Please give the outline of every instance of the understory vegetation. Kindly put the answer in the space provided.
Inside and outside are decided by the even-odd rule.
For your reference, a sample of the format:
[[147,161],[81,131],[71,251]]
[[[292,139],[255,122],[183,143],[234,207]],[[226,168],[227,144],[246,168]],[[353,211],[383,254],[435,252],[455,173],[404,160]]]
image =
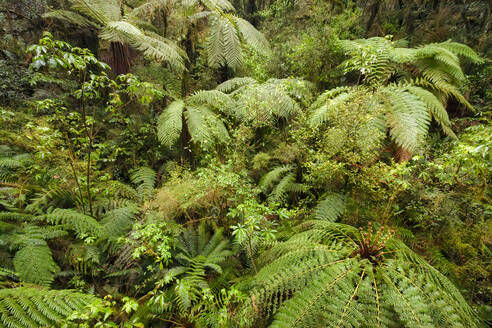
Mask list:
[[0,2],[0,328],[64,327],[198,327],[244,327],[479,328],[492,327],[492,211],[491,196],[492,136],[491,115],[492,5],[490,1],[298,0],[24,0]]

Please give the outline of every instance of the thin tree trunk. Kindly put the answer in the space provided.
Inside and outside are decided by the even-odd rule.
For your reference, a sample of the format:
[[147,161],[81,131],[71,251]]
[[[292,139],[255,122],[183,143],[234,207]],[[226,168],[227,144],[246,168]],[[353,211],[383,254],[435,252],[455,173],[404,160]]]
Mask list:
[[111,52],[110,65],[114,74],[116,75],[125,74],[129,73],[131,65],[130,62],[130,53],[128,45],[120,42],[111,42],[110,47]]
[[380,6],[381,2],[380,0],[376,0],[375,2],[371,4],[370,9],[370,16],[367,22],[366,29],[366,34],[369,34],[370,30],[370,29],[374,23],[376,17],[379,11]]

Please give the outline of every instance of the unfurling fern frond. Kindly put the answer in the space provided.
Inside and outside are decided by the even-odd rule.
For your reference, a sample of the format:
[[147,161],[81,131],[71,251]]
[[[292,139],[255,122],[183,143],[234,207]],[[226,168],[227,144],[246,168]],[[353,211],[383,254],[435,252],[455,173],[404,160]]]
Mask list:
[[377,229],[370,227],[365,232],[342,224],[316,220],[302,224],[302,231],[285,241],[277,244],[263,255],[261,261],[267,264],[258,272],[247,314],[250,318],[273,317],[272,328],[317,327],[481,327],[481,323],[456,288],[448,280],[399,241],[393,238],[393,232],[383,228]]
[[94,296],[70,290],[50,290],[42,288],[28,287],[21,287],[17,288],[0,290],[0,326],[5,327],[28,328],[54,327],[57,324],[64,322],[66,318],[76,311],[83,311],[86,306],[99,300]]
[[326,220],[331,222],[335,222],[342,214],[345,210],[345,197],[337,193],[330,193],[316,206],[315,211],[314,218],[320,220]]

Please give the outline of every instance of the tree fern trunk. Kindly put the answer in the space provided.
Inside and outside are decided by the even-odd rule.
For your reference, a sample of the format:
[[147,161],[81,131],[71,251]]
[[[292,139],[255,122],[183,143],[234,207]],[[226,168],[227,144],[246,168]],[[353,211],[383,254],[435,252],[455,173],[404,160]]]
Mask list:
[[372,26],[373,25],[377,15],[378,14],[381,2],[378,0],[371,4],[369,9],[370,11],[370,15],[366,25],[366,34],[368,35],[370,34],[370,30]]
[[413,153],[400,147],[396,148],[395,159],[398,163],[405,162],[409,161],[412,157]]
[[115,75],[125,74],[129,73],[130,69],[130,54],[128,45],[124,44],[120,42],[111,42],[110,46],[111,56],[109,63]]

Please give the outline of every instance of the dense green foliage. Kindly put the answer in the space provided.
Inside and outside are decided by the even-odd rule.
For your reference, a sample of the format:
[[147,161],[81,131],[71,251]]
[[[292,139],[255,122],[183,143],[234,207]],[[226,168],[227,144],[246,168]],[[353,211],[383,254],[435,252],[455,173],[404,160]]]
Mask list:
[[345,1],[111,0],[24,0],[0,3],[0,221],[0,327],[430,327],[486,327],[492,325],[492,211],[490,186],[492,161],[490,24],[492,9],[490,1]]

